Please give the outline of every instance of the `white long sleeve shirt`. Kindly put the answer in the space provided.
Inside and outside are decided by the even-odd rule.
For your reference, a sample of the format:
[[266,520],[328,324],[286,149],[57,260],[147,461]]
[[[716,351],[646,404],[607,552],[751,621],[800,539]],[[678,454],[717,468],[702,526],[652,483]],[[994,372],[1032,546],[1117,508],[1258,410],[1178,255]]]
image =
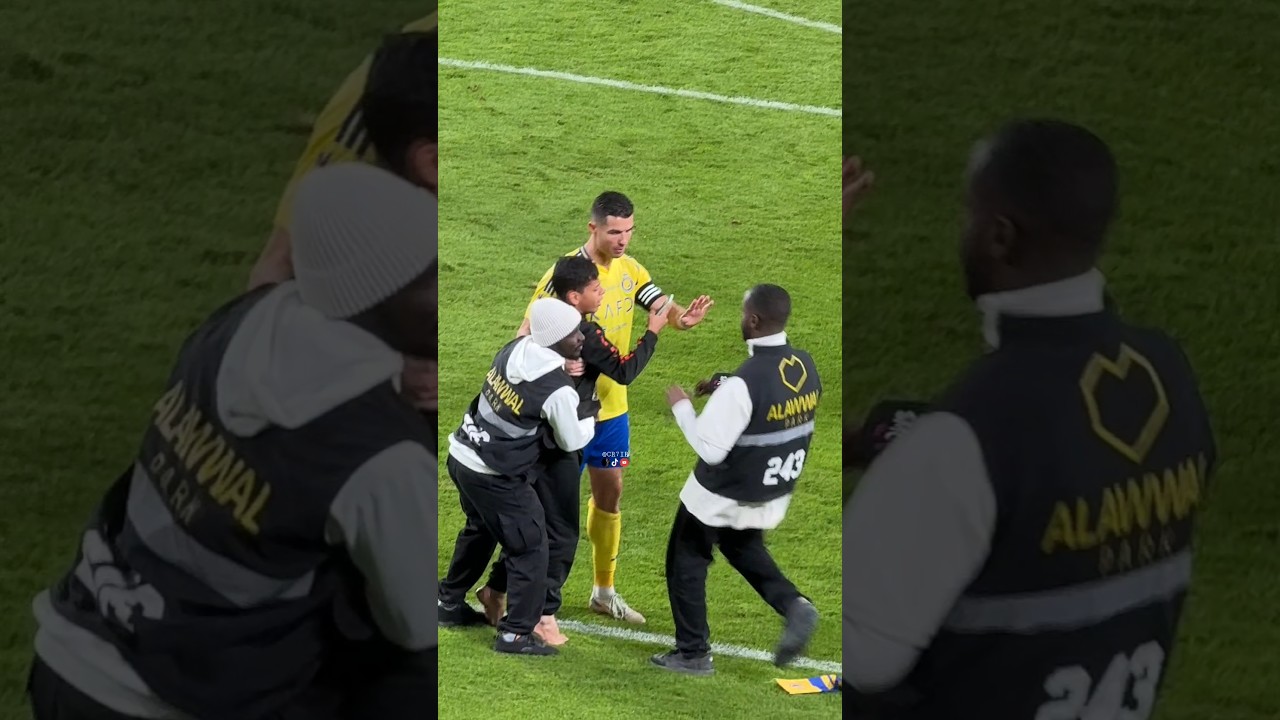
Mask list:
[[[672,411],[685,439],[703,461],[711,465],[723,462],[749,424],[754,408],[746,383],[739,377],[729,377],[724,379],[708,400],[701,415],[697,414],[691,401],[683,400],[672,406]],[[784,519],[791,499],[791,494],[763,503],[745,503],[710,492],[698,482],[695,473],[691,472],[679,496],[686,507],[699,521],[709,526],[739,529],[774,529]],[[786,333],[780,333],[747,341],[749,354],[758,346],[780,346],[786,343]]]
[[[987,560],[997,516],[996,501],[978,439],[970,426],[957,415],[939,412],[920,417],[905,434],[892,442],[861,478],[845,509],[843,524],[843,623],[845,680],[860,692],[873,693],[889,689],[903,682],[932,640],[959,596]],[[1059,317],[1100,312],[1104,307],[1102,275],[1096,270],[1067,280],[1011,292],[981,296],[976,303],[984,313],[983,334],[990,346],[999,347],[997,315]]]

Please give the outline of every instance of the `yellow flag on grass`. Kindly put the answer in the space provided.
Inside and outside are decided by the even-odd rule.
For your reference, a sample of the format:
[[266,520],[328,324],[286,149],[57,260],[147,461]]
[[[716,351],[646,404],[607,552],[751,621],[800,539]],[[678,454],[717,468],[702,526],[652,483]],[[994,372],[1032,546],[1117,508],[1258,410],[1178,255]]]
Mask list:
[[828,674],[804,679],[789,680],[785,679],[776,679],[777,684],[789,695],[814,694],[836,692],[840,690],[841,680],[840,676]]

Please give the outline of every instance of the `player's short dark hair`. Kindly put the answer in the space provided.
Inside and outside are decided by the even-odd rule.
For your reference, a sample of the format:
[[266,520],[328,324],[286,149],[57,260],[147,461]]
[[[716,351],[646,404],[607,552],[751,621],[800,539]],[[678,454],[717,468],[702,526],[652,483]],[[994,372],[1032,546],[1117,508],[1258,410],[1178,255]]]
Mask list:
[[762,327],[781,329],[785,327],[791,311],[791,300],[787,291],[778,285],[768,284],[761,284],[753,287],[748,293],[745,303],[747,310],[760,318]]
[[360,104],[362,123],[369,139],[381,160],[393,171],[405,175],[408,151],[415,141],[438,141],[437,89],[438,35],[433,32],[402,32],[386,36],[372,58]]
[[561,300],[566,300],[569,292],[583,292],[590,283],[598,278],[598,269],[594,262],[579,255],[561,257],[554,266],[550,282],[552,293]]
[[1025,119],[1007,123],[993,136],[986,162],[979,171],[978,180],[984,190],[1016,216],[1015,220],[1027,224],[1030,232],[1080,243],[1085,250],[1099,247],[1118,209],[1118,165],[1108,145],[1095,134],[1079,125],[1053,119]]
[[591,211],[592,220],[598,224],[603,224],[608,217],[629,218],[634,214],[634,207],[632,201],[624,194],[614,191],[605,191],[594,200]]

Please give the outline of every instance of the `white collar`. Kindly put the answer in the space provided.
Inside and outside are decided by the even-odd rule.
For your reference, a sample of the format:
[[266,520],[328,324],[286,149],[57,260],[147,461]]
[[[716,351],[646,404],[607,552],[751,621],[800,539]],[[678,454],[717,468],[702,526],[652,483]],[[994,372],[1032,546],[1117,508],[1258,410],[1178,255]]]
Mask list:
[[1105,306],[1104,294],[1105,278],[1099,269],[1094,268],[1083,274],[1062,280],[1015,290],[983,295],[977,298],[976,303],[983,316],[983,334],[986,341],[992,348],[999,347],[998,323],[1001,315],[1031,317],[1067,317],[1101,312]]
[[747,340],[748,352],[749,356],[754,355],[754,347],[773,347],[785,345],[787,338],[786,331],[775,333],[775,334]]

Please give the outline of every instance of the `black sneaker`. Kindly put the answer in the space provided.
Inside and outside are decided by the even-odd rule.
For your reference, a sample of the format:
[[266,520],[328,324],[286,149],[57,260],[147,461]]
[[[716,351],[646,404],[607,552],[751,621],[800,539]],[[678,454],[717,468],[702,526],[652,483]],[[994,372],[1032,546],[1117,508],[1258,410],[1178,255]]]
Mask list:
[[652,656],[651,663],[666,670],[690,675],[703,676],[709,676],[715,674],[712,658],[709,654],[692,657],[685,656],[679,650],[673,650],[668,652]]
[[488,624],[485,616],[463,601],[454,605],[448,605],[438,601],[438,626],[447,628],[456,627],[468,627]]
[[780,667],[792,661],[804,650],[815,631],[819,620],[819,613],[808,599],[802,597],[794,601],[786,615],[783,633],[776,650],[774,664]]
[[505,632],[501,632],[497,635],[494,648],[496,652],[510,654],[540,656],[553,656],[558,654],[558,649],[548,646],[532,634],[520,635]]

